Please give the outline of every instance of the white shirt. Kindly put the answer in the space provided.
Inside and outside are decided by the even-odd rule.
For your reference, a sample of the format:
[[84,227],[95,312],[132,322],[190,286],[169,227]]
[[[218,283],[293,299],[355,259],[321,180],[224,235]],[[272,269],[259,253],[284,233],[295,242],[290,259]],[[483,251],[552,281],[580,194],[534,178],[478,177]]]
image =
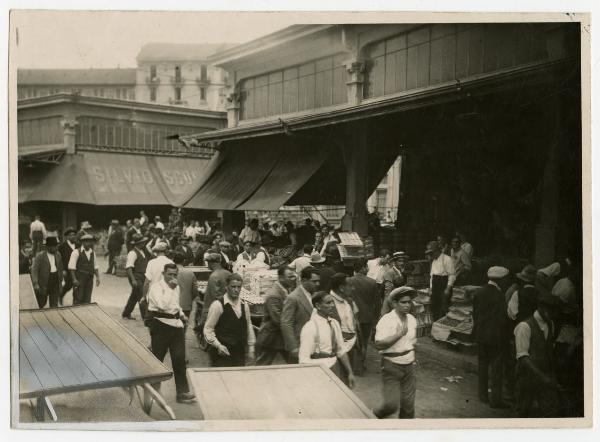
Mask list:
[[164,255],[159,256],[150,260],[147,266],[145,276],[149,283],[151,285],[164,279],[162,273],[163,273],[165,264],[169,263],[173,263],[173,261]]
[[[170,288],[163,278],[160,281],[150,287],[148,294],[148,310],[170,314],[183,313],[179,303],[180,290],[178,286],[173,289]],[[183,328],[183,323],[180,319],[168,318],[154,318],[168,325],[178,328]]]
[[461,248],[466,252],[470,260],[471,259],[472,259],[474,251],[473,247],[470,243],[466,242],[465,242],[461,244]]
[[310,266],[311,264],[311,260],[310,255],[305,254],[297,258],[290,263],[290,267],[295,270],[298,275],[300,274],[303,269]]
[[45,239],[47,235],[46,229],[44,223],[38,220],[34,220],[30,225],[30,234],[35,231],[41,231],[43,235],[44,240]]
[[[128,252],[128,254],[126,260],[126,264],[125,268],[133,268],[137,259],[137,255],[135,251],[136,250],[135,248]],[[141,255],[145,258],[145,254],[142,250],[138,249]]]
[[368,269],[367,276],[372,279],[376,281],[377,283],[382,284],[383,282],[383,277],[385,273],[387,266],[381,264],[380,258],[375,258],[367,262]]
[[[394,363],[404,365],[414,362],[415,358],[414,345],[417,340],[416,334],[417,324],[417,320],[410,314],[406,314],[408,332],[391,346],[379,352],[385,357],[385,353],[400,353],[409,350],[414,350],[402,356],[388,357],[387,359]],[[385,339],[399,332],[402,326],[402,322],[395,310],[393,310],[381,317],[376,327],[375,341]]]
[[430,275],[448,276],[448,281],[447,286],[453,286],[456,278],[456,274],[454,265],[453,261],[451,257],[443,253],[441,253],[436,259],[432,261]]
[[[518,298],[519,292],[517,289],[512,295],[507,305],[507,313],[509,317],[513,320],[516,320],[519,310],[519,303]],[[525,284],[524,287],[534,287],[533,285],[529,284]]]
[[[300,344],[298,356],[300,364],[315,363],[322,364],[330,368],[336,363],[338,357],[342,357],[345,353],[343,348],[344,344],[342,333],[338,321],[332,318],[326,319],[320,315],[314,310],[310,320],[303,326],[300,336]],[[311,359],[310,355],[316,352],[325,353],[333,353],[332,342],[332,329],[334,334],[333,338],[336,343],[336,354],[329,358],[315,359]]]
[[[76,270],[76,266],[77,262],[82,251],[86,254],[87,259],[90,260],[92,255],[94,253],[92,248],[86,251],[82,246],[82,248],[73,250],[69,260],[68,267],[69,270]],[[94,270],[98,270],[98,261],[94,254]]]
[[191,226],[188,226],[185,230],[185,236],[192,238],[196,235],[197,231],[195,227]]
[[164,230],[164,225],[161,221],[157,221],[155,224],[155,228],[159,228],[163,230]]
[[[219,300],[215,300],[210,306],[209,309],[204,327],[204,335],[207,342],[215,347],[219,347],[221,344],[216,337],[215,328],[223,312],[223,306]],[[251,347],[255,345],[255,335],[253,326],[251,320],[251,315],[248,304],[243,302],[239,297],[234,303],[226,293],[223,297],[223,304],[230,304],[234,312],[239,319],[242,315],[242,308],[244,308],[247,322],[247,345]]]
[[[524,356],[529,356],[529,351],[531,335],[531,329],[528,323],[524,321],[518,324],[514,329],[516,353],[516,360]],[[547,339],[549,329],[548,325],[541,316],[537,310],[533,313],[533,318],[535,319],[543,333],[545,338]]]
[[47,256],[50,264],[50,272],[53,273],[57,272],[55,255],[47,252]]
[[72,251],[75,250],[76,246],[74,243],[72,243],[68,240],[66,241],[68,245],[71,249]]
[[[334,291],[330,291],[334,301],[340,320],[340,325],[342,332],[349,333],[356,333],[356,326],[354,320],[354,312],[351,304],[341,297],[337,295]],[[347,341],[344,341],[344,354],[351,350],[356,342],[357,337],[356,335]]]

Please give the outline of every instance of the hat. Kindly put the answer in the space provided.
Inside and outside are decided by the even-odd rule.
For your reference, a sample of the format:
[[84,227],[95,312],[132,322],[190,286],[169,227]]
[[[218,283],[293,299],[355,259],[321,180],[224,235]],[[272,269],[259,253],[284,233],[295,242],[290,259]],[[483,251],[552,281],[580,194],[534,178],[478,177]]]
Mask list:
[[209,253],[207,257],[205,259],[206,262],[220,262],[221,260],[221,255],[217,253]]
[[519,279],[525,282],[533,283],[536,279],[537,271],[533,265],[526,265],[521,272],[517,273],[516,276]]
[[430,241],[427,245],[426,249],[425,254],[429,254],[434,252],[435,251],[439,251],[439,246],[437,242],[435,241]]
[[119,224],[119,220],[115,219],[114,218],[111,222],[111,224]]
[[418,292],[413,288],[409,286],[402,286],[392,290],[390,294],[388,295],[390,300],[396,300],[400,298],[406,296],[410,296],[412,300],[418,296]]
[[398,252],[393,253],[393,258],[394,260],[399,259],[408,259],[409,257],[406,253],[402,251],[398,251]]
[[557,308],[561,306],[561,301],[559,297],[555,295],[547,294],[548,295],[543,295],[538,298],[538,305],[545,305],[545,306]]
[[157,242],[152,248],[153,251],[164,252],[168,249],[167,244],[161,241],[162,242]]
[[227,241],[224,240],[219,242],[219,246],[231,246],[231,244]]
[[64,236],[66,236],[73,233],[76,234],[77,232],[77,230],[76,229],[72,227],[68,227],[64,232]]
[[92,225],[87,221],[83,221],[81,224],[81,229],[91,229],[92,227]]
[[493,266],[489,268],[487,273],[487,277],[491,279],[500,279],[505,277],[509,274],[509,270],[507,268],[499,266]]
[[85,234],[81,236],[80,240],[83,241],[92,240],[90,241],[95,241],[95,237],[93,235],[89,234]]
[[147,240],[147,238],[140,234],[139,234],[135,233],[137,234],[132,235],[131,243],[133,244],[137,244],[146,242]]
[[46,239],[46,246],[57,246],[58,244],[58,238],[54,236],[48,236]]
[[321,256],[318,252],[316,252],[311,254],[310,261],[311,264],[317,264],[325,262],[326,258]]

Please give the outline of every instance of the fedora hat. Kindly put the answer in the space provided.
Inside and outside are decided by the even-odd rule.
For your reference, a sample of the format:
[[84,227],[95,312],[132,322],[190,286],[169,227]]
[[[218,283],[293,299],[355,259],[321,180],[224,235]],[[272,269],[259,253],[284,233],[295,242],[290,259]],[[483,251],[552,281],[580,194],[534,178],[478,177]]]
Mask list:
[[317,264],[325,262],[326,258],[321,256],[320,253],[316,252],[311,254],[310,261],[311,264]]
[[409,257],[406,253],[402,251],[400,251],[393,253],[393,257],[392,255],[393,260],[400,259],[408,259]]
[[87,221],[83,221],[81,224],[81,229],[91,229],[92,227],[92,225]]
[[519,279],[525,282],[531,283],[535,282],[537,271],[534,266],[529,264],[524,267],[521,272],[517,273],[516,276]]
[[54,236],[48,236],[46,239],[45,245],[48,247],[49,246],[57,246],[58,244],[58,238]]

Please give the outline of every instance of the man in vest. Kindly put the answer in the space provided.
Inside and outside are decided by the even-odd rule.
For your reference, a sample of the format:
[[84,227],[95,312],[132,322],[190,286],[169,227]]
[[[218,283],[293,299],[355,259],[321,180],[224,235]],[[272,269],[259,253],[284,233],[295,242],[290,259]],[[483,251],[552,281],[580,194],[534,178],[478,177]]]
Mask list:
[[95,237],[89,234],[83,234],[80,239],[82,246],[72,252],[69,262],[68,267],[71,274],[73,285],[73,305],[91,303],[92,292],[93,288],[94,274],[96,277],[96,286],[100,285],[100,280],[97,260],[92,247],[95,241]]
[[538,306],[531,317],[519,323],[514,329],[517,365],[517,378],[516,393],[517,403],[516,408],[519,417],[558,417],[559,404],[558,400],[554,353],[555,333],[553,319],[557,313],[560,306],[560,299],[552,295],[543,295],[538,300]]
[[335,306],[332,294],[322,291],[318,291],[313,294],[312,298],[313,312],[310,318],[303,326],[300,335],[300,345],[298,353],[299,363],[303,364],[318,363],[323,365],[330,369],[351,388],[355,387],[355,379],[345,346],[344,340],[339,322],[332,317]]
[[77,232],[75,228],[70,227],[65,230],[64,234],[65,240],[58,246],[58,250],[62,259],[62,264],[64,280],[64,285],[61,291],[59,301],[59,305],[63,305],[63,299],[67,292],[73,288],[72,280],[70,272],[68,270],[68,266],[72,252],[77,248],[76,242]]
[[[136,319],[131,316],[136,304],[142,299],[145,275],[148,261],[147,253],[144,249],[144,244],[148,239],[139,234],[134,234],[131,240],[134,247],[127,255],[126,266],[126,270],[129,282],[131,286],[131,293],[122,313],[123,319]],[[141,305],[139,306],[141,317],[144,318],[145,314]]]
[[254,360],[254,354],[255,336],[248,304],[240,299],[242,284],[242,278],[239,274],[233,273],[227,278],[227,293],[222,297],[217,298],[210,306],[204,329],[204,335],[207,342],[210,346],[209,351],[212,367],[233,367],[246,365],[246,356],[250,361]]
[[178,273],[177,266],[173,263],[166,263],[164,267],[161,280],[151,286],[148,293],[148,318],[150,331],[152,352],[162,363],[168,351],[170,355],[176,388],[176,399],[178,403],[190,403],[195,402],[195,396],[190,392],[186,374],[185,338],[184,324],[188,321],[179,304],[179,290],[177,277]]
[[56,237],[49,235],[46,239],[46,250],[38,253],[33,260],[31,271],[31,279],[39,307],[43,309],[48,301],[51,308],[58,307],[58,302],[62,287],[63,271],[61,256],[57,251],[58,242]]

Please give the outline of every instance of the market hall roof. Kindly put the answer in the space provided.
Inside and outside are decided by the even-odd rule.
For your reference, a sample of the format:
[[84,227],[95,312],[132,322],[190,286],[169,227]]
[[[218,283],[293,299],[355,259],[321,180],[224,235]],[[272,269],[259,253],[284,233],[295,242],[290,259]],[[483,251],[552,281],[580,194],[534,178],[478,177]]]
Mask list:
[[143,45],[136,58],[137,60],[146,62],[153,61],[159,62],[168,61],[193,61],[204,60],[215,53],[226,50],[236,45],[232,43],[213,43],[195,44],[187,43],[183,44],[173,43],[163,43],[154,42]]
[[136,68],[117,68],[115,69],[18,69],[17,76],[17,86],[38,85],[112,85],[135,85],[136,81]]

